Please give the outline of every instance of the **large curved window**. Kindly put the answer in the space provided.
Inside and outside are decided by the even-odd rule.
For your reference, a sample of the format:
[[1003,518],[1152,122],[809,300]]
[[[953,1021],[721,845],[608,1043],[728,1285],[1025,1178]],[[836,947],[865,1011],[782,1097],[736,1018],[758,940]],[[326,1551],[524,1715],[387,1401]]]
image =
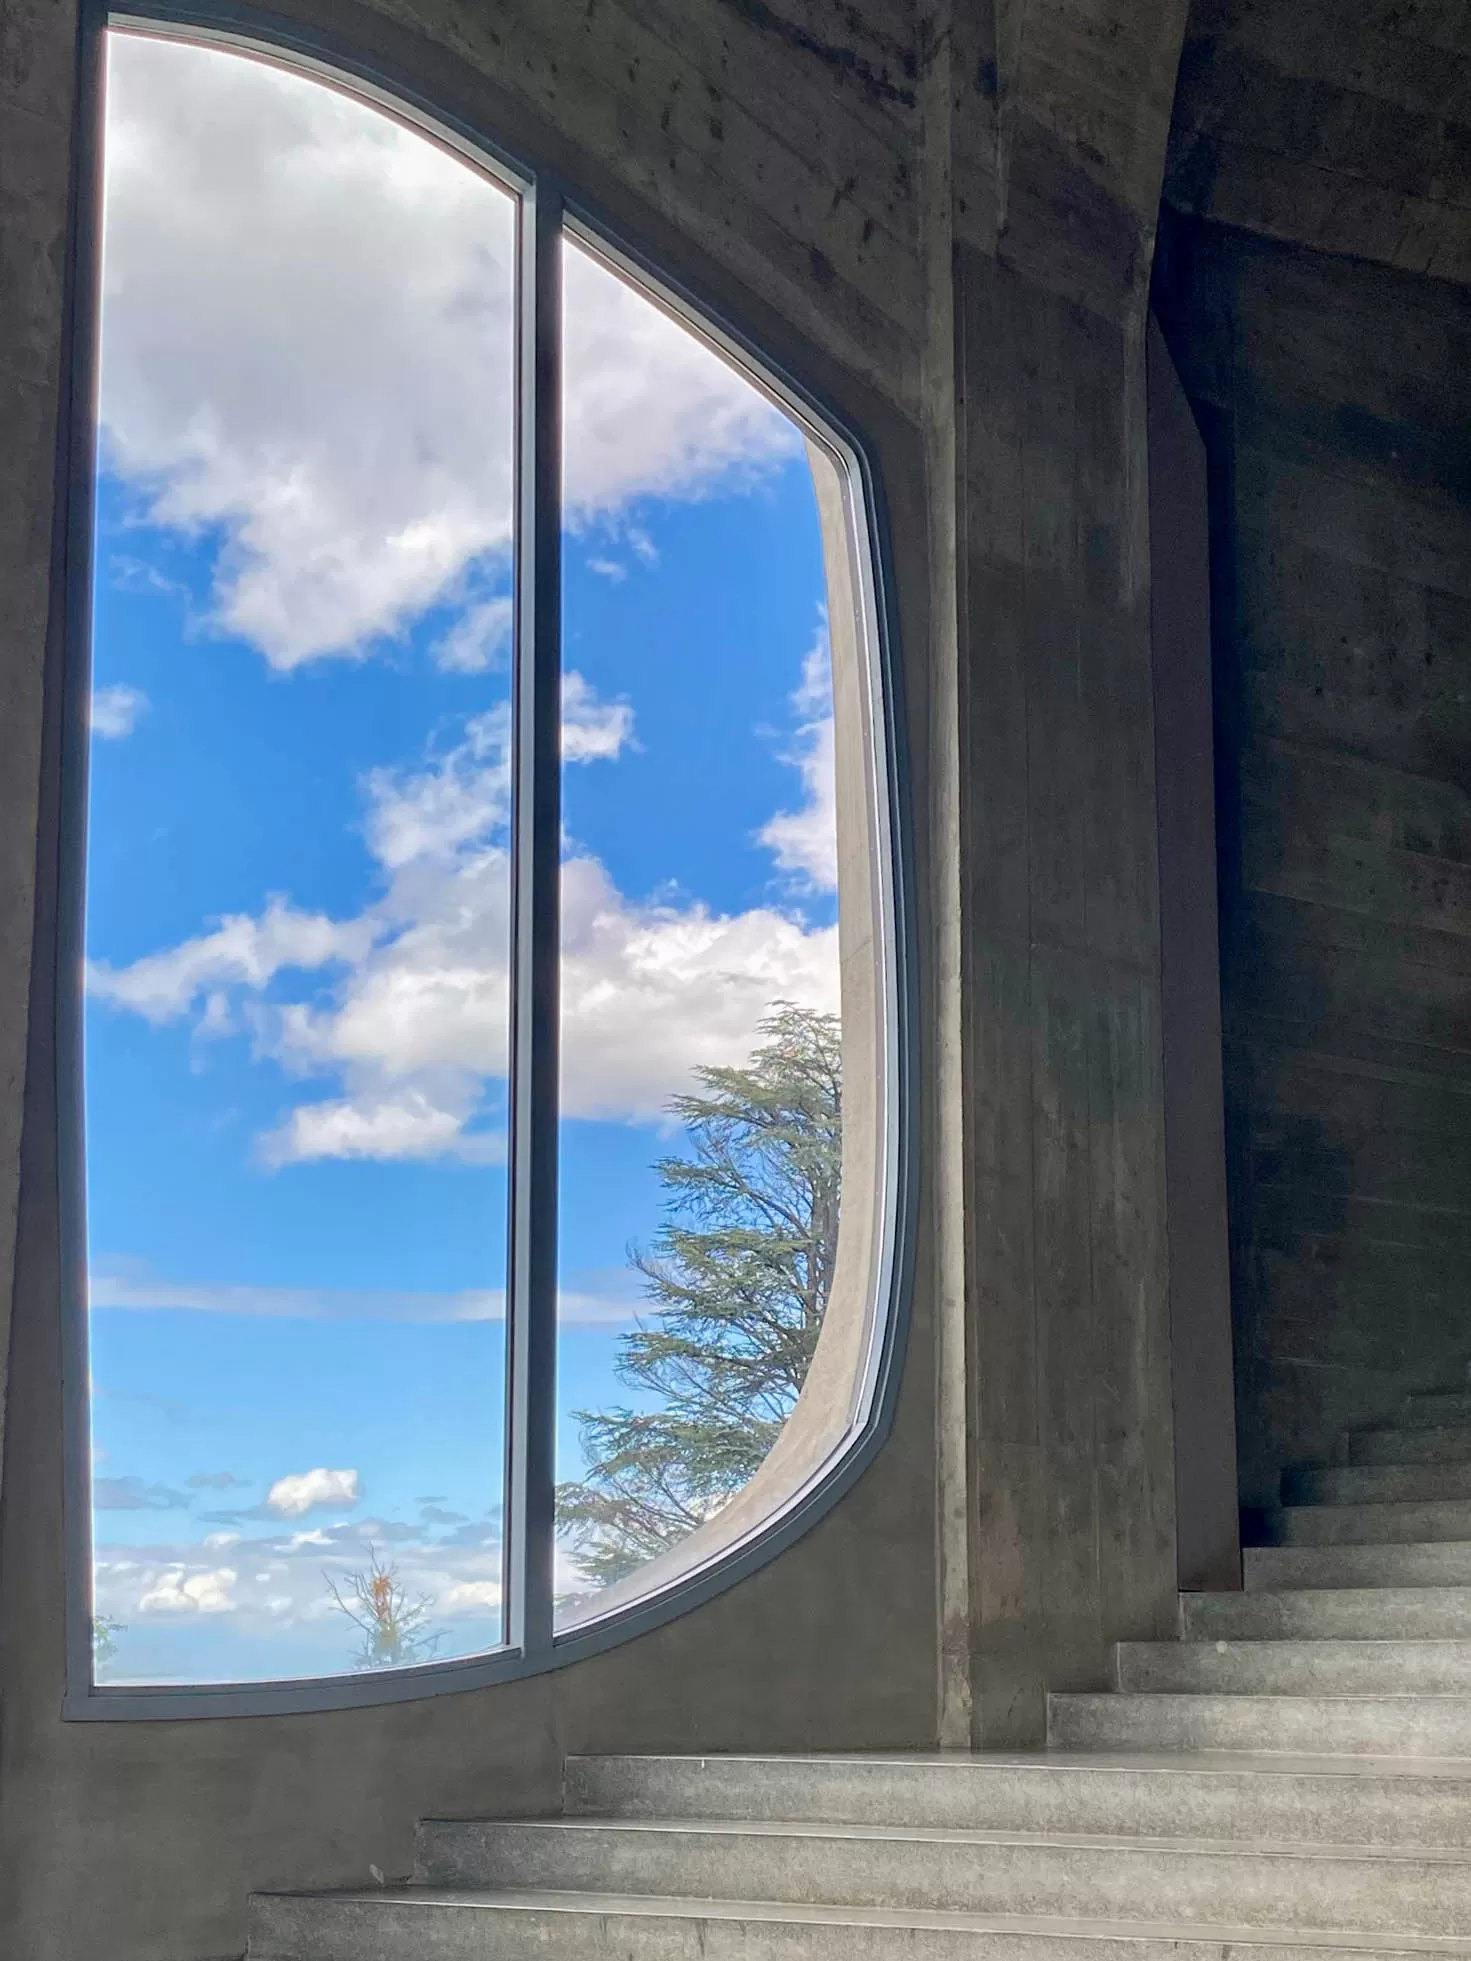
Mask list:
[[306,1699],[340,1677],[366,1695],[554,1659],[696,1596],[797,1527],[877,1429],[893,1293],[900,1151],[894,857],[868,514],[852,452],[814,410],[567,212],[554,187],[317,69],[223,42],[166,38],[132,27],[108,35],[85,825],[84,1149],[89,1567],[79,1580],[75,1655],[90,1654],[91,1708],[179,1708],[177,1689],[266,1684]]

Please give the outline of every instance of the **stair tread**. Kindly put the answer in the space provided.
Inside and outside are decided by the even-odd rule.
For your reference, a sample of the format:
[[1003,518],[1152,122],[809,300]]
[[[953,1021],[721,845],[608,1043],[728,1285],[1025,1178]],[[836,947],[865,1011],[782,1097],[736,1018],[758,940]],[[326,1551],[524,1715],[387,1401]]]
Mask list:
[[594,1816],[497,1819],[424,1820],[426,1826],[528,1830],[575,1834],[606,1832],[643,1835],[671,1834],[839,1841],[864,1840],[926,1844],[1039,1847],[1113,1852],[1188,1852],[1208,1856],[1365,1861],[1387,1864],[1424,1861],[1449,1866],[1471,1866],[1471,1847],[1388,1846],[1357,1843],[1330,1843],[1151,1835],[1085,1833],[998,1828],[915,1826],[898,1823],[836,1824],[815,1820],[649,1818]]
[[[1400,1515],[1443,1509],[1449,1512],[1465,1513],[1471,1505],[1471,1497],[1451,1496],[1420,1498],[1328,1500],[1318,1499],[1291,1501],[1274,1508],[1279,1511],[1346,1512],[1372,1511]],[[1367,1467],[1346,1468],[1374,1469],[1415,1467]],[[1430,1468],[1440,1470],[1459,1467],[1435,1466]],[[1435,1543],[1458,1543],[1453,1540]]]
[[1250,1947],[1314,1947],[1383,1955],[1417,1954],[1471,1956],[1471,1937],[1387,1935],[1345,1930],[1247,1927],[1205,1922],[1121,1920],[1078,1916],[1022,1915],[911,1908],[890,1908],[604,1892],[389,1887],[326,1893],[266,1896],[321,1902],[469,1910],[565,1912],[569,1915],[748,1920],[795,1924],[991,1933],[1036,1933],[1085,1939],[1211,1941]]
[[1195,1648],[1210,1650],[1229,1648],[1263,1649],[1316,1648],[1350,1650],[1361,1653],[1402,1650],[1406,1648],[1440,1650],[1471,1649],[1471,1635],[1402,1636],[1380,1635],[1362,1637],[1291,1635],[1278,1638],[1267,1636],[1197,1636],[1121,1642],[1115,1645],[1129,1650]]
[[[1334,1547],[1312,1547],[1248,1546],[1243,1549],[1249,1553],[1289,1551],[1328,1551],[1349,1550],[1366,1552],[1431,1550],[1441,1554],[1458,1549],[1471,1549],[1471,1536],[1463,1539],[1430,1540],[1412,1539],[1372,1542],[1366,1546]],[[1296,1507],[1278,1507],[1279,1510],[1360,1510],[1366,1507],[1354,1505],[1336,1507],[1309,1505]],[[1408,1509],[1422,1509],[1419,1501],[1410,1501]],[[1453,1501],[1456,1509],[1466,1509],[1462,1501]]]
[[1076,1700],[1142,1700],[1187,1703],[1215,1700],[1237,1703],[1257,1701],[1278,1705],[1290,1700],[1318,1703],[1346,1703],[1357,1704],[1423,1702],[1442,1704],[1471,1704],[1471,1690],[1412,1690],[1400,1693],[1390,1690],[1340,1693],[1312,1688],[1290,1697],[1265,1695],[1159,1690],[1123,1690],[1111,1689],[1053,1692],[1053,1699]]
[[1347,1777],[1378,1775],[1471,1779],[1471,1757],[1423,1758],[1368,1754],[1350,1759],[1337,1754],[1312,1755],[1223,1751],[1164,1751],[1036,1749],[1005,1751],[803,1753],[800,1757],[779,1753],[620,1753],[609,1758],[569,1757],[568,1762],[608,1761],[709,1766],[770,1764],[839,1767],[932,1767],[963,1770],[1064,1768],[1072,1770],[1241,1775],[1245,1773]]

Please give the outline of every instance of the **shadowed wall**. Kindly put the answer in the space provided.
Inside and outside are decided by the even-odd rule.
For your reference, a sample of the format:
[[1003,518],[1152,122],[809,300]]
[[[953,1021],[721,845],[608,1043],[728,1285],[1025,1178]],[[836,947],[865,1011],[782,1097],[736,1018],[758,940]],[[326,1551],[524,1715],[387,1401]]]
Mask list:
[[1471,1353],[1471,289],[1190,219],[1167,232],[1155,285],[1174,351],[1210,440],[1213,487],[1224,1009],[1242,1488],[1249,1509],[1273,1504],[1282,1465],[1331,1455],[1339,1429],[1386,1416],[1406,1391],[1455,1380]]

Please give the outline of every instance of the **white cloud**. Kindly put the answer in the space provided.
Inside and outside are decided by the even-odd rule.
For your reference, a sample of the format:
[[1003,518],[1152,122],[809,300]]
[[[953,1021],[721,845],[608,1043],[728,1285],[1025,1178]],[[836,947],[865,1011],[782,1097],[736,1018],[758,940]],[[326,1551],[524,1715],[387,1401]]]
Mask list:
[[830,715],[802,730],[801,746],[792,759],[801,772],[806,798],[800,810],[775,814],[759,832],[760,840],[772,851],[779,867],[817,891],[836,891],[837,882],[836,817],[834,723]]
[[837,889],[837,834],[834,726],[831,693],[831,659],[825,628],[804,661],[802,680],[792,698],[793,708],[805,718],[798,734],[798,747],[788,759],[800,770],[806,799],[798,811],[778,813],[763,826],[758,837],[773,853],[779,867],[811,890],[831,892]]
[[472,1156],[495,1155],[496,1137],[486,1136],[482,1145],[465,1133],[468,1096],[460,1093],[460,1078],[456,1076],[438,1103],[426,1088],[409,1085],[397,1094],[360,1102],[345,1098],[298,1106],[284,1125],[261,1140],[266,1161],[276,1164],[315,1158],[395,1160],[437,1157],[449,1153]]
[[105,739],[122,739],[132,733],[139,719],[149,708],[148,697],[140,690],[123,682],[92,690],[89,718],[93,735]]
[[502,1598],[502,1587],[498,1581],[470,1581],[454,1584],[436,1603],[438,1610],[447,1615],[463,1614],[467,1612],[480,1613],[499,1610]]
[[[361,957],[377,927],[366,918],[339,924],[320,914],[300,912],[279,896],[273,896],[261,916],[229,915],[213,931],[114,971],[107,963],[89,963],[88,988],[95,996],[133,1010],[156,1024],[179,1015],[216,982],[233,982],[260,990],[283,968],[313,968]],[[215,1002],[209,1012],[219,1020],[222,1003]]]
[[616,584],[623,583],[628,576],[626,566],[615,560],[599,557],[591,557],[587,560],[588,570]]
[[137,1611],[146,1614],[220,1614],[232,1612],[237,1604],[232,1594],[238,1579],[237,1569],[226,1567],[190,1571],[180,1563],[157,1573],[138,1598]]
[[[260,919],[230,918],[217,931],[117,970],[93,970],[93,992],[157,1021],[181,1014],[226,981],[246,989],[257,1048],[295,1074],[335,1078],[333,1095],[299,1102],[261,1142],[268,1163],[319,1158],[494,1157],[501,1144],[491,1092],[506,1070],[509,935],[508,722],[504,705],[466,721],[461,740],[416,769],[374,772],[366,781],[366,839],[384,874],[383,895],[359,917],[339,923],[274,902]],[[702,1065],[742,1062],[757,1042],[760,1023],[778,1001],[838,1011],[838,932],[771,905],[725,914],[696,901],[679,905],[632,899],[620,892],[599,860],[574,848],[562,863],[562,1103],[571,1117],[656,1121]],[[632,738],[633,713],[624,703],[605,703],[575,671],[564,689],[564,752],[570,763],[614,758]],[[771,838],[780,862],[800,862],[812,885],[822,871],[820,801]],[[329,993],[310,999],[264,1002],[260,991],[279,971],[330,965],[338,971]]]
[[510,730],[508,705],[502,704],[466,722],[463,741],[422,771],[374,770],[364,783],[372,805],[368,823],[368,842],[375,857],[388,871],[396,871],[417,859],[451,857],[463,844],[504,827],[510,816]]
[[509,649],[514,623],[514,601],[508,596],[497,596],[467,605],[454,625],[435,645],[434,652],[438,666],[448,671],[470,673],[501,665]]
[[[504,1320],[506,1296],[501,1288],[465,1289],[441,1293],[407,1290],[304,1288],[204,1282],[182,1283],[97,1272],[89,1276],[89,1301],[91,1308],[141,1311],[172,1310],[319,1321],[344,1321],[453,1323]],[[558,1319],[570,1325],[625,1325],[637,1311],[638,1302],[612,1284],[607,1288],[562,1288],[558,1298]]]
[[[154,521],[189,530],[219,526],[226,540],[215,567],[214,618],[284,669],[321,655],[359,653],[375,636],[399,634],[428,606],[463,599],[467,575],[505,566],[511,538],[512,210],[509,199],[463,162],[380,114],[312,81],[222,51],[115,35],[109,63],[102,415],[108,463],[136,484]],[[609,519],[647,495],[696,496],[721,476],[800,453],[796,429],[706,346],[572,245],[566,249],[566,489],[573,524]],[[493,601],[472,601],[464,620],[438,643],[443,665],[473,669],[494,660],[505,619]]]
[[[287,1532],[263,1528],[241,1541],[236,1566],[220,1566],[209,1541],[123,1548],[99,1546],[95,1569],[96,1610],[124,1623],[120,1670],[146,1651],[146,1623],[155,1617],[180,1623],[192,1616],[269,1644],[267,1672],[283,1675],[351,1667],[359,1638],[329,1596],[329,1576],[341,1588],[376,1552],[392,1562],[407,1593],[430,1600],[431,1625],[450,1636],[442,1653],[460,1653],[494,1638],[501,1597],[501,1539],[497,1519],[487,1511],[478,1522],[440,1536],[382,1518]],[[200,1679],[210,1679],[211,1646],[204,1642],[194,1649]],[[238,1676],[237,1651],[231,1650],[224,1671]],[[143,1636],[145,1648],[133,1651],[134,1641]]]
[[356,1504],[360,1496],[360,1479],[357,1469],[330,1469],[318,1467],[302,1473],[287,1475],[275,1481],[268,1490],[265,1502],[267,1510],[280,1517],[298,1518],[316,1507]]
[[633,710],[626,701],[602,702],[580,672],[568,671],[562,681],[562,754],[564,762],[578,762],[602,759],[615,760],[633,736]]
[[682,907],[632,903],[617,891],[602,864],[590,857],[577,857],[562,867],[562,1096],[568,1115],[656,1119],[701,1065],[743,1061],[758,1040],[759,1024],[780,999],[835,1013],[838,1007],[837,928],[810,929],[800,920],[770,907],[723,915],[698,903]]
[[242,1534],[237,1531],[223,1530],[205,1534],[201,1543],[206,1551],[228,1551],[241,1542]]
[[[449,859],[477,838],[488,841],[510,823],[510,706],[504,702],[466,721],[462,741],[420,770],[373,770],[364,783],[371,805],[367,826],[369,846],[381,865],[393,873],[419,859]],[[605,702],[578,671],[566,672],[562,684],[562,751],[564,762],[615,760],[632,737],[635,718],[627,702]],[[496,852],[504,876],[504,852]]]

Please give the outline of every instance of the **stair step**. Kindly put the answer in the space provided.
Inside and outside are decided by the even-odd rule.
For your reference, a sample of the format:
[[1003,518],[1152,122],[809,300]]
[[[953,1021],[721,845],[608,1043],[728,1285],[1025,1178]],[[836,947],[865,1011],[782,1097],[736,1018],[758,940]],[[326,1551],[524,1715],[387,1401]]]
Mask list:
[[1471,1498],[1381,1503],[1322,1503],[1286,1506],[1269,1516],[1268,1529],[1273,1543],[1283,1545],[1360,1545],[1453,1542],[1471,1543]]
[[1419,1429],[1404,1427],[1382,1427],[1349,1432],[1347,1439],[1349,1461],[1354,1464],[1450,1463],[1471,1463],[1471,1427],[1442,1427]]
[[1422,1429],[1462,1426],[1471,1427],[1471,1390],[1445,1390],[1429,1392],[1416,1392],[1407,1397],[1399,1419],[1400,1425],[1406,1428]]
[[1186,1639],[1471,1639],[1471,1587],[1263,1588],[1239,1593],[1185,1594],[1181,1600],[1181,1626]]
[[567,1808],[571,1814],[635,1817],[811,1820],[840,1825],[900,1822],[919,1827],[1230,1838],[1275,1838],[1314,1843],[1365,1843],[1471,1847],[1471,1764],[1418,1766],[1361,1759],[1202,1754],[1149,1757],[1131,1753],[1069,1756],[1059,1752],[1025,1752],[1002,1756],[629,1756],[570,1758],[566,1767]]
[[1471,1640],[1269,1640],[1119,1644],[1116,1653],[1116,1685],[1125,1692],[1210,1693],[1229,1695],[1324,1695],[1471,1694]]
[[897,1961],[1121,1961],[1343,1961],[1420,1961],[1424,1956],[1471,1957],[1471,1941],[1449,1938],[1140,1922],[847,1908],[677,1897],[654,1899],[615,1893],[445,1892],[409,1889],[330,1895],[264,1895],[252,1900],[249,1961],[514,1961]]
[[1099,1694],[1055,1694],[1049,1697],[1049,1738],[1055,1747],[1067,1749],[1230,1750],[1471,1758],[1471,1695],[1300,1695],[1140,1694],[1115,1692]]
[[1340,1505],[1471,1499],[1471,1463],[1297,1466],[1285,1472],[1281,1483],[1284,1505]]
[[1281,1546],[1246,1548],[1242,1556],[1246,1589],[1279,1591],[1283,1589],[1471,1586],[1471,1541],[1400,1544]]
[[425,1822],[420,1831],[417,1879],[431,1886],[580,1890],[980,1913],[1124,1915],[1141,1909],[1172,1920],[1471,1937],[1471,1850],[1302,1846],[1281,1843],[988,1832],[755,1821],[553,1819]]

